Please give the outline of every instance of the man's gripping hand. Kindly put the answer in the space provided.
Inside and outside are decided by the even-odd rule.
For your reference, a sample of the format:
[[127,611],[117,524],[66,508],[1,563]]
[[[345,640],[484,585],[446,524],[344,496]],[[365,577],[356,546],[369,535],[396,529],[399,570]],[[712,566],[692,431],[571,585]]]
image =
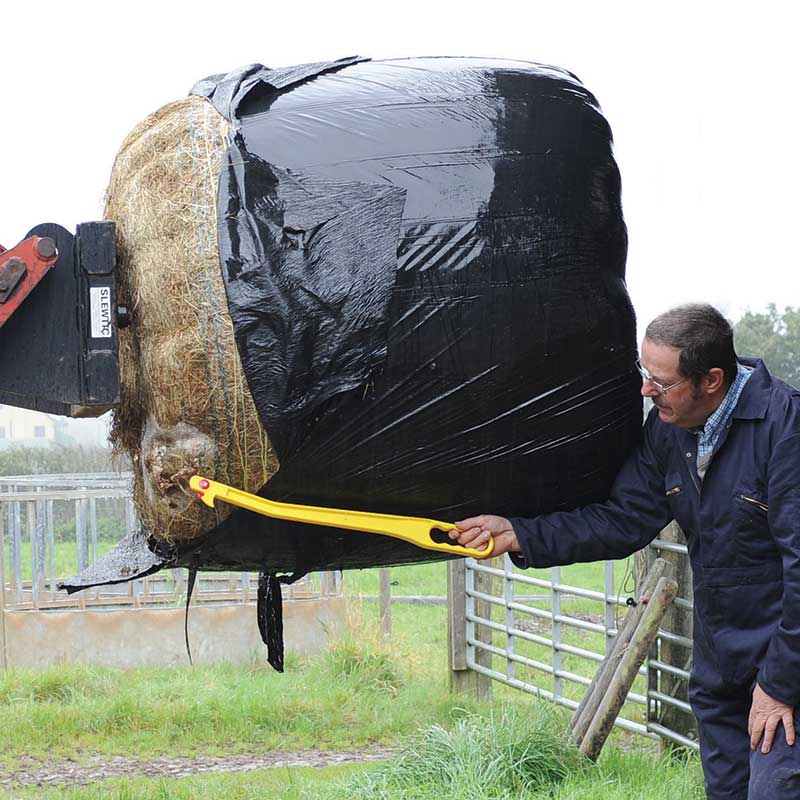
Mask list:
[[491,534],[494,540],[494,547],[492,553],[492,557],[501,555],[507,552],[519,552],[521,549],[510,521],[503,517],[492,515],[482,515],[456,522],[457,528],[449,532],[449,537],[463,546],[478,549],[484,548]]
[[786,741],[791,747],[795,742],[794,716],[792,707],[780,702],[769,695],[756,683],[753,693],[751,709],[748,724],[748,730],[751,740],[751,750],[755,750],[763,736],[762,753],[770,753],[776,731],[781,722],[784,727]]

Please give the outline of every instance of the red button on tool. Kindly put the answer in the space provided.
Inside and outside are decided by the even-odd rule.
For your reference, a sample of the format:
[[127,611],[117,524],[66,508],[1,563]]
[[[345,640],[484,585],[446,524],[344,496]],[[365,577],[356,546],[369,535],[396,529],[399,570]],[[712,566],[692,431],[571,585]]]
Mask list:
[[200,487],[203,489],[208,489],[210,485],[209,481],[205,479],[204,479],[199,482]]

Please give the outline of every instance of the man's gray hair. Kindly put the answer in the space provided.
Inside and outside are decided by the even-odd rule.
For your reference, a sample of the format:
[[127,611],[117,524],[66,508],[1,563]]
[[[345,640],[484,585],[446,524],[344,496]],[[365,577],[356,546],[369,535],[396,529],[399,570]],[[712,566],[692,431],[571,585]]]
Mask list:
[[647,326],[645,337],[655,343],[680,348],[679,369],[682,377],[691,378],[695,384],[701,376],[716,367],[724,370],[726,384],[732,383],[736,376],[737,361],[733,343],[733,333],[731,325],[717,309],[707,304],[685,304],[669,310],[658,316]]

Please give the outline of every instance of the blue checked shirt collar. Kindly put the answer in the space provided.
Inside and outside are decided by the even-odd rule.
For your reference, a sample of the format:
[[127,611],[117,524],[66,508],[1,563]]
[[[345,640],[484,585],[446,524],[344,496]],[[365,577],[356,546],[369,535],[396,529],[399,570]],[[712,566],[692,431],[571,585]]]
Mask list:
[[698,428],[692,431],[698,436],[698,451],[697,455],[699,460],[711,455],[719,440],[721,433],[731,416],[747,381],[752,374],[752,370],[744,367],[741,363],[737,363],[737,375],[721,404],[709,417],[702,429]]

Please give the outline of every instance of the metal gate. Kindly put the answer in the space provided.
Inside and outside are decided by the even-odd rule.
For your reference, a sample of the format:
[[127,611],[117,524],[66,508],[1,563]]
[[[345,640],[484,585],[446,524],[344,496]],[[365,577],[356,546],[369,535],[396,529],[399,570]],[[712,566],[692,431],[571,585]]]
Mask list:
[[[74,608],[111,609],[148,606],[180,606],[185,604],[187,585],[184,569],[165,570],[150,576],[125,583],[94,587],[69,596],[57,588],[58,582],[71,577],[95,561],[138,524],[131,494],[132,478],[130,474],[105,473],[57,475],[0,476],[0,610],[38,610]],[[256,601],[258,573],[240,572],[200,572],[192,598],[194,603],[245,603]],[[284,600],[342,597],[341,572],[321,572],[308,575],[285,590]]]
[[[633,571],[625,562],[606,562],[596,567],[592,585],[572,585],[569,577],[570,567],[523,571],[515,568],[508,556],[483,562],[468,558],[450,565],[451,604],[455,605],[455,614],[451,608],[451,669],[468,669],[487,682],[496,682],[548,699],[566,708],[575,709],[605,655],[634,596],[633,586],[623,592],[623,573]],[[659,632],[658,639],[641,671],[615,724],[621,728],[655,740],[663,739],[696,749],[694,720],[686,698],[691,654],[691,585],[685,545],[672,525],[636,558],[642,567],[660,555],[670,561],[682,587]],[[463,598],[459,599],[458,587],[463,587]],[[463,624],[463,641],[457,631]]]

